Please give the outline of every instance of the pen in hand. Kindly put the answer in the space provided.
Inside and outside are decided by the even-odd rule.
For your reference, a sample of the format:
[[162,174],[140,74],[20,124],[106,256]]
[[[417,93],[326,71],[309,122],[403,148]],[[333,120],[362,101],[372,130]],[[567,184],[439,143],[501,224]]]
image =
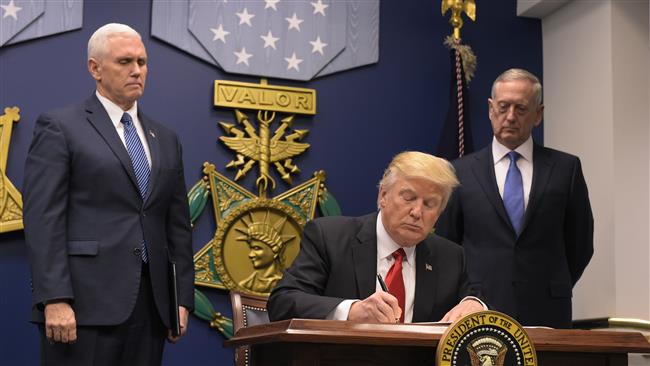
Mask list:
[[[382,277],[378,272],[376,276],[381,288],[384,292],[390,293]],[[396,318],[394,322],[398,323],[400,318]]]
[[381,288],[384,292],[389,292],[389,291],[382,277],[378,272],[377,274],[377,278]]

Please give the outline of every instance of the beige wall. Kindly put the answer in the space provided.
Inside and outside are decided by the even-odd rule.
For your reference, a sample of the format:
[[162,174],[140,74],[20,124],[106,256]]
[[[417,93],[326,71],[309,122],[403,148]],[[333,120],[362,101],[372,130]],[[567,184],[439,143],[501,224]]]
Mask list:
[[[614,313],[615,305],[612,296],[615,292],[615,268],[611,259],[615,258],[614,243],[614,232],[605,223],[614,223],[614,197],[610,194],[614,186],[613,130],[612,81],[611,74],[612,64],[610,4],[605,2],[589,3],[577,1],[569,4],[543,19],[544,79],[544,98],[545,106],[544,129],[545,145],[575,154],[581,158],[590,194],[595,223],[595,255],[574,292],[574,318],[605,316]],[[593,302],[598,307],[589,307],[587,302]]]
[[625,179],[617,179],[618,190],[615,208],[616,278],[616,315],[650,319],[650,249],[648,232],[650,207],[648,203],[650,174],[648,168],[650,152],[648,105],[650,101],[648,79],[649,58],[648,37],[648,3],[625,1],[612,2],[613,70],[614,141],[615,175]]
[[545,131],[545,145],[573,153],[581,158],[590,193],[595,220],[595,256],[574,292],[574,318],[613,316],[650,319],[650,150],[650,72],[649,10],[647,0],[631,1],[586,1],[574,0],[542,18],[544,57],[544,78],[546,113],[544,121]]

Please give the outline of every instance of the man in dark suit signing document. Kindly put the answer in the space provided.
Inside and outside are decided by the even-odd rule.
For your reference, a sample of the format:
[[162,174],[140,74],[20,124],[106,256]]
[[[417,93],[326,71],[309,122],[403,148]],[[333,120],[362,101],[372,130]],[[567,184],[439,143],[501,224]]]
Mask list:
[[137,102],[144,90],[148,59],[141,37],[135,30],[123,24],[108,24],[95,31],[88,43],[88,70],[96,82],[96,91],[85,102],[39,115],[25,167],[24,200],[25,233],[33,283],[33,305],[32,320],[38,324],[41,335],[41,357],[43,365],[160,365],[165,338],[175,342],[179,337],[170,333],[173,296],[169,292],[169,263],[176,261],[181,336],[186,331],[189,311],[193,308],[193,273],[191,233],[180,144],[174,132],[143,115]]
[[[400,322],[453,321],[468,314],[485,309],[484,305],[468,286],[463,249],[456,244],[432,233],[432,229],[458,182],[450,163],[443,159],[419,152],[404,152],[396,155],[386,170],[380,183],[378,200],[379,212],[360,217],[324,217],[313,220],[305,226],[299,255],[270,296],[268,306],[270,319],[307,318],[391,323]],[[388,291],[383,291],[379,276],[384,279]]]

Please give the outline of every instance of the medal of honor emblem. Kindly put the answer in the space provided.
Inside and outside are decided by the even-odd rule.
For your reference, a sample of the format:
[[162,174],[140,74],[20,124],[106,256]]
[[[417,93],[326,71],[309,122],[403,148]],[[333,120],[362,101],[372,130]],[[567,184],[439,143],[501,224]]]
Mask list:
[[269,200],[254,200],[239,207],[228,215],[223,225],[223,229],[218,229],[214,243],[222,243],[214,247],[216,268],[224,284],[229,288],[248,293],[259,295],[268,295],[281,278],[285,269],[298,254],[300,234],[304,223],[290,208],[280,202]]

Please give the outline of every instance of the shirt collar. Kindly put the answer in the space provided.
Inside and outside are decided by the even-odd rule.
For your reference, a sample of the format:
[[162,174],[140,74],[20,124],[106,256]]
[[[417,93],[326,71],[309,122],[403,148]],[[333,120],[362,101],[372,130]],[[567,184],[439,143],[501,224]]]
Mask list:
[[[533,149],[534,145],[533,141],[532,136],[528,136],[530,137],[522,144],[513,150],[520,154],[522,158],[532,163],[533,159]],[[495,165],[505,157],[511,150],[505,146],[500,143],[494,136],[493,138],[492,146],[492,150],[493,160]]]
[[[103,96],[96,90],[96,95],[100,102],[104,107],[112,122],[116,128],[119,126],[122,117],[125,112],[122,108],[117,105],[113,102],[107,98]],[[126,111],[132,118],[134,122],[137,117],[137,100],[130,109]]]
[[384,225],[382,221],[382,215],[380,210],[377,219],[376,231],[377,237],[377,259],[382,259],[390,257],[394,251],[398,250],[399,248],[403,248],[406,254],[406,261],[410,263],[414,263],[415,246],[407,247],[402,247],[395,242],[390,236],[386,230]]

